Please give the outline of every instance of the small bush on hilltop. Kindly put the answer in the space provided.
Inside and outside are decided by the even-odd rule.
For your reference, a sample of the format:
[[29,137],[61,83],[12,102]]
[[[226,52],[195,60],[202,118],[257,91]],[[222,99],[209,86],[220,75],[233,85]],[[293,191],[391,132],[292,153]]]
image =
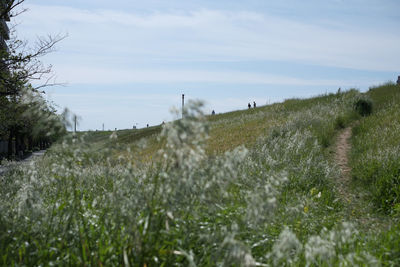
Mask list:
[[372,100],[364,96],[357,99],[354,104],[354,108],[362,117],[368,116],[372,113],[373,109],[373,104]]

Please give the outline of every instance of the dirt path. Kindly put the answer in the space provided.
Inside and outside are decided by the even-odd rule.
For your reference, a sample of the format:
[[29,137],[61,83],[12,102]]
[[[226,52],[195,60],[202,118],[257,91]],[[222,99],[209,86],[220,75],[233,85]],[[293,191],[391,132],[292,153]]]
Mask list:
[[7,170],[6,167],[2,166],[0,166],[0,176],[2,176],[6,171]]
[[[23,160],[16,162],[19,164],[24,164],[28,163],[36,158],[43,156],[45,154],[46,150],[40,150],[42,151],[37,151],[32,153],[30,156]],[[5,175],[9,168],[9,166],[0,166],[0,176]]]
[[351,179],[351,168],[349,165],[349,154],[351,150],[351,145],[350,140],[352,133],[352,127],[347,127],[338,135],[336,143],[335,152],[335,161],[340,168],[341,173],[340,177],[336,181],[336,185],[340,196],[345,206],[344,210],[345,214],[344,215],[348,220],[360,222],[363,226],[369,221],[371,216],[369,211],[373,210],[372,204],[368,203],[362,199],[366,199],[365,192],[362,190],[357,191],[352,188]]
[[335,157],[335,161],[339,166],[341,171],[341,175],[337,182],[338,190],[340,195],[345,202],[351,203],[354,197],[351,193],[350,189],[351,175],[351,169],[348,162],[348,155],[351,149],[350,140],[352,129],[351,127],[347,127],[342,131],[338,137],[336,145]]
[[373,226],[384,229],[390,227],[391,223],[390,219],[385,216],[377,214],[373,205],[369,198],[368,192],[361,188],[356,189],[352,187],[351,178],[351,168],[349,165],[349,154],[351,150],[351,145],[350,140],[352,133],[352,127],[347,127],[338,136],[335,149],[335,161],[340,168],[341,173],[340,178],[336,180],[336,184],[339,194],[345,205],[345,209],[344,210],[346,219],[359,223],[360,226],[369,229]]

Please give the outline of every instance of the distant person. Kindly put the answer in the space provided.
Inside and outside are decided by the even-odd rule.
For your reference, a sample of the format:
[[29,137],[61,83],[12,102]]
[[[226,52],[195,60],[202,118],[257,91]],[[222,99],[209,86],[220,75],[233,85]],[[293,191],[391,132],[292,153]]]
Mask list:
[[256,103],[257,102],[253,101],[253,107],[256,108]]
[[341,89],[340,86],[337,92],[339,95],[341,93]]
[[400,76],[398,76],[397,85],[400,85]]
[[251,104],[249,102],[248,104],[248,109],[252,108],[251,107]]
[[147,124],[147,129],[149,126],[149,124]]
[[215,115],[215,111],[213,109],[211,115]]

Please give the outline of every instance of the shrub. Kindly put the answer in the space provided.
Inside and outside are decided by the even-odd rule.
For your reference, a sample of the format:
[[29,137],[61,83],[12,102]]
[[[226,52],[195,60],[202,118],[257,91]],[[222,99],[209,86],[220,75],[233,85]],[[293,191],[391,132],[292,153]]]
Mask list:
[[372,113],[373,109],[373,103],[371,99],[364,97],[356,100],[354,104],[354,108],[362,117],[368,116]]

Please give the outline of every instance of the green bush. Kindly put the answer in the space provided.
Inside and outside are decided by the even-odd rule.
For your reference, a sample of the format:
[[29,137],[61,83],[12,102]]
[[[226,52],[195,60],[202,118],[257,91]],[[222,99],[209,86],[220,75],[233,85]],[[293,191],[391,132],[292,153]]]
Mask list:
[[359,98],[354,104],[354,108],[362,117],[368,116],[372,113],[373,109],[373,103],[371,99],[364,97],[363,98]]

